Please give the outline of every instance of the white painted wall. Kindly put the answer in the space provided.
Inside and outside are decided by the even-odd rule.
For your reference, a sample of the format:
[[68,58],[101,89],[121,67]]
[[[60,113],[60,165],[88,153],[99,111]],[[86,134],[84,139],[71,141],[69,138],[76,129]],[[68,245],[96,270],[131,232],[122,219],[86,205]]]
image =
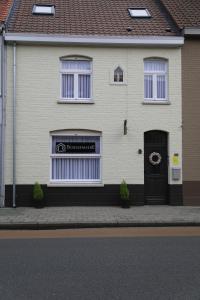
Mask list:
[[[102,131],[103,149],[103,184],[119,184],[123,178],[129,183],[141,185],[144,181],[143,155],[137,153],[138,149],[143,149],[143,132],[155,129],[169,131],[169,142],[170,168],[172,164],[172,153],[179,153],[181,159],[182,155],[181,87],[181,48],[167,49],[139,48],[111,48],[48,46],[39,46],[17,45],[17,166],[17,184],[33,184],[36,180],[43,184],[49,184],[50,163],[49,154],[49,140],[50,131],[64,129],[88,129]],[[93,96],[94,104],[59,104],[60,88],[59,58],[66,55],[85,55],[93,58]],[[169,97],[170,105],[143,105],[143,99],[144,82],[143,75],[143,59],[148,57],[162,57],[169,60]],[[12,46],[8,46],[7,57],[8,68],[7,83],[7,99],[6,152],[5,172],[6,184],[12,184],[12,62]],[[118,64],[125,68],[127,85],[111,85],[110,73]],[[128,135],[123,135],[123,119],[128,119]],[[173,182],[170,177],[169,182],[177,184],[182,181]]]

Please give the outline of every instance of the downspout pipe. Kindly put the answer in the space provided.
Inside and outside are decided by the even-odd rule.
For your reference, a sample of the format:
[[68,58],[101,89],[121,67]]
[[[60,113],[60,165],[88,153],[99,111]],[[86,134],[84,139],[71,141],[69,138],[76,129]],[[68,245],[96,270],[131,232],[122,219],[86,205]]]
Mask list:
[[13,47],[13,204],[13,208],[16,208],[16,42],[14,42]]
[[4,37],[4,33],[5,27],[3,23],[1,26],[1,77],[1,124],[1,142],[0,140],[1,147],[0,151],[1,155],[0,160],[1,160],[1,164],[0,177],[1,177],[0,188],[1,193],[0,198],[1,196],[0,203],[0,207],[4,207],[5,205],[5,196],[4,177],[4,158],[5,138],[5,52]]

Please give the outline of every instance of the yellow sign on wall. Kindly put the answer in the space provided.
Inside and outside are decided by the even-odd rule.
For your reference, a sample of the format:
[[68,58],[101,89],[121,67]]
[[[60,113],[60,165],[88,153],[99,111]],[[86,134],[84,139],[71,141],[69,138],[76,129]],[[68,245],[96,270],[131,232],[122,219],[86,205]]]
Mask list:
[[172,162],[173,160],[173,165],[175,166],[179,165],[179,156],[176,152],[173,156]]

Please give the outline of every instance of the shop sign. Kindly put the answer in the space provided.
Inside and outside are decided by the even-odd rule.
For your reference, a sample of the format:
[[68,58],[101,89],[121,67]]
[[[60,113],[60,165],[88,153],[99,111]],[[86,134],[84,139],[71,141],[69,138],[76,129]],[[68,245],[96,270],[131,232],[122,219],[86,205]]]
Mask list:
[[93,142],[57,142],[56,145],[56,153],[64,153],[62,154],[69,153],[95,153],[96,151],[95,143]]

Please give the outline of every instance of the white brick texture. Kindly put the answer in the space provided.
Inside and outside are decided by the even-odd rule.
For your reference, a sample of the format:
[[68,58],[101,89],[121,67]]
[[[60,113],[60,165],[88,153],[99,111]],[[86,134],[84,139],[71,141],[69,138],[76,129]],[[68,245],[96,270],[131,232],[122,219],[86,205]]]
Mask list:
[[[103,184],[119,184],[123,178],[129,183],[141,185],[144,181],[144,168],[143,155],[138,155],[138,149],[144,149],[143,135],[145,131],[157,129],[169,132],[169,143],[170,169],[172,162],[172,153],[179,153],[182,158],[182,131],[181,108],[181,52],[180,48],[168,49],[138,48],[112,48],[44,46],[17,45],[17,125],[16,129],[17,135],[17,184],[33,184],[36,180],[43,184],[49,184],[50,164],[50,131],[65,129],[83,129],[98,130],[102,132],[103,147],[102,152],[103,165],[102,180]],[[60,104],[56,102],[60,99],[60,87],[59,58],[66,55],[83,55],[91,57],[93,61],[93,96],[94,104]],[[160,57],[168,59],[169,65],[169,97],[170,105],[143,105],[144,88],[143,60],[148,57]],[[6,184],[12,183],[12,77],[13,68],[12,46],[7,46],[7,59],[8,71],[7,75],[6,140],[6,160],[5,164],[6,178]],[[110,74],[117,65],[124,66],[127,85],[111,85]],[[123,135],[123,119],[128,119],[128,135]],[[169,182],[173,183],[171,179],[169,174]]]

